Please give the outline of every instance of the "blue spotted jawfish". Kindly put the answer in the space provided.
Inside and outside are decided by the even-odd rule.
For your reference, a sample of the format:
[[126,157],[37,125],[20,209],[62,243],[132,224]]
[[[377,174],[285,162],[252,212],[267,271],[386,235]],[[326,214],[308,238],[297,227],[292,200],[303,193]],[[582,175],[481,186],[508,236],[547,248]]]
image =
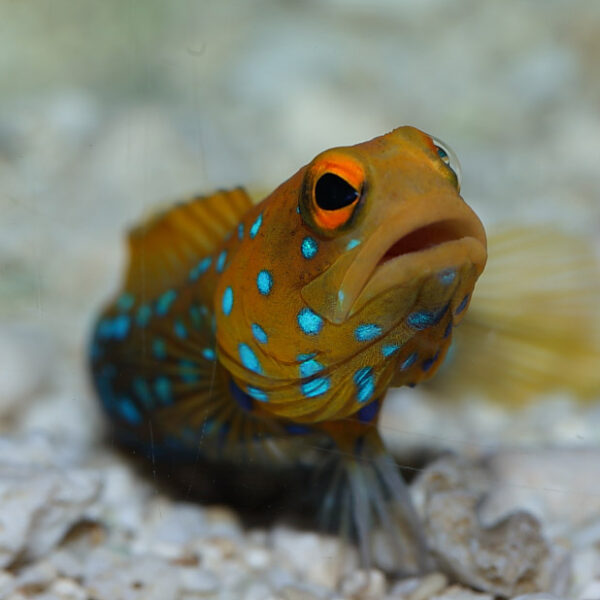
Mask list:
[[476,280],[487,262],[484,226],[460,196],[459,166],[451,150],[436,139],[412,127],[402,127],[365,143],[323,151],[256,206],[241,188],[192,199],[150,219],[129,233],[129,263],[121,292],[97,319],[90,356],[95,387],[119,437],[125,444],[188,448],[212,456],[231,456],[240,461],[256,446],[294,439],[294,452],[302,452],[303,444],[333,444],[338,451],[340,475],[328,496],[342,497],[365,562],[369,562],[369,541],[373,525],[382,523],[401,562],[405,545],[414,548],[422,568],[427,560],[423,535],[403,482],[376,429],[382,402],[389,386],[413,385],[431,376],[443,360],[455,326],[464,315]]

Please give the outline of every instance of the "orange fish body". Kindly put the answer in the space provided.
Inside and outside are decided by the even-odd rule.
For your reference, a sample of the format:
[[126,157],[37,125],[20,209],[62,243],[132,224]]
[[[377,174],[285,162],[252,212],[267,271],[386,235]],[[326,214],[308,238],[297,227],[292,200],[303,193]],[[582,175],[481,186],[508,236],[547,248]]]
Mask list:
[[388,386],[414,384],[432,375],[445,356],[455,326],[465,313],[474,285],[487,260],[484,227],[459,195],[458,169],[449,151],[433,138],[413,128],[404,127],[362,144],[324,151],[255,207],[243,190],[224,192],[180,205],[134,230],[130,236],[130,263],[123,291],[97,322],[90,354],[96,389],[123,440],[132,443],[147,440],[150,425],[153,439],[219,453],[303,434],[331,439],[342,451],[351,514],[360,540],[365,541],[373,513],[386,523],[380,506],[398,504],[418,544],[422,544],[398,476],[377,433],[376,422]]

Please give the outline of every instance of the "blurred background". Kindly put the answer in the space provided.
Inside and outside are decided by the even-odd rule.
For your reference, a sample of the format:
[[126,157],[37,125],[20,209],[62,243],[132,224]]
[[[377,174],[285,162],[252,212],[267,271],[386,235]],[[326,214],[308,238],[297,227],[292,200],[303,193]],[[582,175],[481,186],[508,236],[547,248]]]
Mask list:
[[[326,147],[361,142],[407,123],[443,139],[456,151],[463,165],[463,195],[492,234],[503,226],[533,228],[550,226],[569,236],[548,251],[574,255],[559,268],[569,273],[597,252],[600,230],[600,3],[591,1],[509,0],[494,3],[477,0],[179,0],[27,0],[3,0],[0,10],[0,433],[16,435],[16,451],[0,453],[16,461],[57,460],[61,469],[64,452],[30,443],[31,431],[48,431],[79,469],[83,454],[109,465],[102,482],[110,501],[98,512],[125,525],[146,523],[148,494],[134,507],[133,497],[146,489],[122,476],[114,455],[105,453],[103,420],[88,383],[86,349],[95,313],[118,287],[123,265],[125,231],[154,207],[189,195],[242,184],[257,195],[268,192]],[[534,385],[536,394],[510,397],[498,393],[502,371],[478,388],[467,387],[468,368],[451,380],[452,362],[433,385],[390,393],[382,423],[383,433],[400,459],[452,449],[463,456],[490,457],[497,483],[497,513],[524,505],[544,518],[545,531],[560,536],[574,523],[584,528],[578,582],[600,575],[599,486],[600,406],[593,378],[582,403],[571,385]],[[561,330],[586,339],[582,353],[573,356],[574,339],[561,360],[560,336],[554,341],[552,373],[570,372],[573,382],[584,355],[586,376],[599,368],[599,277],[589,270],[566,285],[590,284],[582,310],[575,293],[568,295],[557,313]],[[479,295],[501,299],[493,312],[477,312],[477,289],[471,313],[505,320],[513,287],[505,280],[480,283]],[[515,259],[525,297],[528,279],[540,283],[534,243]],[[553,315],[543,297],[521,317]],[[152,509],[158,523],[169,506],[159,497]],[[218,513],[219,532],[236,518]],[[550,446],[588,454],[552,454]],[[494,335],[485,336],[487,348],[497,348]],[[34,470],[26,485],[33,488],[39,473]],[[309,547],[289,556],[313,556]],[[591,534],[584,523],[596,515]],[[182,520],[178,514],[164,531]],[[283,534],[281,548],[291,547]],[[109,589],[102,598],[117,598]],[[496,296],[504,281],[506,294]]]
[[[95,311],[117,287],[122,266],[125,230],[155,206],[194,193],[241,184],[258,193],[269,191],[324,148],[363,141],[403,124],[411,124],[439,137],[453,147],[463,164],[463,195],[491,231],[500,224],[521,225],[551,223],[572,234],[595,240],[600,232],[600,76],[600,4],[545,1],[482,3],[477,0],[370,0],[257,1],[248,2],[137,0],[56,0],[51,3],[5,1],[0,10],[0,98],[0,425],[5,429],[46,428],[91,440],[102,430],[88,386],[84,352]],[[408,391],[401,406],[402,431],[397,443],[419,444],[442,425],[448,437],[437,446],[475,443],[514,430],[515,417],[500,407],[470,401],[466,411],[423,400],[419,392]],[[547,406],[518,423],[520,436],[599,439],[596,419],[592,426],[562,400],[553,405],[559,417],[551,423]]]

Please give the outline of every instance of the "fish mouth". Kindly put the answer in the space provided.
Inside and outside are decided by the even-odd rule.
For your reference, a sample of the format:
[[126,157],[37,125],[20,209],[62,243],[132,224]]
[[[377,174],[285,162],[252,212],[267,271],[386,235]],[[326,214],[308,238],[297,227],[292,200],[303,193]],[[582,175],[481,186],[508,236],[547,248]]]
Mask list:
[[373,262],[373,267],[363,280],[360,289],[355,288],[355,296],[351,306],[346,307],[348,316],[359,311],[370,301],[391,289],[411,285],[432,275],[450,269],[458,269],[463,265],[469,263],[474,264],[479,272],[483,269],[486,260],[485,237],[482,226],[477,219],[449,218],[430,222],[407,232],[383,246]]
[[[369,302],[391,290],[398,290],[400,294],[411,295],[417,293],[421,282],[434,274],[450,269],[458,269],[469,264],[475,265],[477,275],[482,271],[487,258],[485,233],[482,225],[470,208],[465,207],[435,211],[424,224],[423,215],[395,217],[385,220],[364,243],[342,256],[325,272],[302,289],[302,297],[313,310],[331,322],[340,324],[359,311]],[[337,298],[332,293],[324,294],[324,290],[342,291]]]
[[399,257],[428,250],[449,242],[460,240],[466,237],[464,224],[459,220],[449,219],[428,224],[406,234],[396,241],[386,250],[377,263],[376,269],[387,263]]

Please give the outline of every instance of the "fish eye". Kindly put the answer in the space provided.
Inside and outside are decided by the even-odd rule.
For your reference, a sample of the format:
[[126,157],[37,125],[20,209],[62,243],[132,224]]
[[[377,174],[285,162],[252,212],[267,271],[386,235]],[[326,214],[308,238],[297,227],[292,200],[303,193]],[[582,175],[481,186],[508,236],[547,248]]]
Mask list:
[[432,140],[440,160],[452,171],[456,177],[458,189],[460,189],[462,175],[461,172],[461,167],[458,158],[452,149],[446,144],[440,140],[432,136]]
[[364,167],[357,159],[338,149],[334,149],[321,154],[309,165],[304,179],[302,195],[299,204],[300,213],[304,222],[316,232],[326,237],[334,237],[353,224],[366,188],[366,175]]
[[344,208],[354,203],[361,193],[341,177],[333,173],[324,173],[318,180],[315,186],[314,195],[316,205],[322,210],[333,211]]

